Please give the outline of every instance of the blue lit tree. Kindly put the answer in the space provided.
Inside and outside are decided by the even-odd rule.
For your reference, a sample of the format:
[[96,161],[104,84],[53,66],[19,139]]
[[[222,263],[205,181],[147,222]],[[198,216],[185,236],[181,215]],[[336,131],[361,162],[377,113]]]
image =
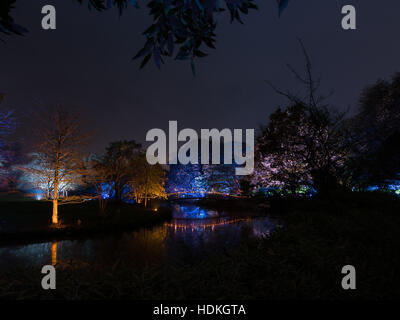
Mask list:
[[167,193],[171,194],[175,194],[182,197],[187,196],[203,197],[208,193],[213,193],[236,194],[240,193],[240,182],[235,173],[235,166],[223,164],[215,165],[211,164],[207,165],[195,164],[188,164],[186,165],[179,164],[175,165],[171,165],[167,178],[166,189]]
[[209,191],[214,192],[228,194],[238,194],[240,191],[240,181],[238,177],[235,172],[235,165],[231,164],[211,164],[207,165],[204,165],[203,168],[204,175],[203,176],[207,184]]
[[171,165],[167,176],[166,191],[169,194],[173,194],[182,195],[187,194],[201,196],[209,189],[203,175],[201,165],[197,164],[190,164],[185,165],[179,164]]
[[117,201],[122,201],[123,195],[129,190],[129,182],[133,179],[135,164],[135,157],[140,150],[141,145],[137,143],[133,140],[129,141],[124,140],[110,143],[106,149],[106,153],[102,157],[98,157],[97,162],[97,167],[103,167],[107,174],[107,179],[106,183],[111,186],[110,191],[109,198],[113,198]]

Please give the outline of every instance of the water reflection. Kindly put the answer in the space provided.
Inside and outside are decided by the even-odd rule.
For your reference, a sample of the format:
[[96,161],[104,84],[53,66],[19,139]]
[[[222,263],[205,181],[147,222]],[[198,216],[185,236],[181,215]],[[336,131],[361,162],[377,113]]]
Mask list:
[[217,211],[216,211],[205,209],[195,205],[184,205],[175,204],[173,207],[174,214],[174,218],[179,219],[200,219],[211,218],[220,216]]
[[57,263],[57,243],[55,240],[53,243],[52,241],[51,250],[51,262],[52,266],[55,266]]
[[231,218],[228,213],[219,214],[215,211],[203,209],[194,205],[177,205],[173,207],[175,219],[163,225],[152,228],[145,228],[133,232],[105,237],[80,240],[71,240],[0,248],[0,269],[21,265],[41,265],[50,264],[54,265],[69,262],[76,262],[93,264],[109,264],[114,265],[118,260],[130,264],[134,267],[142,267],[151,263],[164,261],[173,262],[194,262],[216,254],[226,249],[236,245],[243,239],[251,237],[257,237],[268,236],[277,224],[269,218]]

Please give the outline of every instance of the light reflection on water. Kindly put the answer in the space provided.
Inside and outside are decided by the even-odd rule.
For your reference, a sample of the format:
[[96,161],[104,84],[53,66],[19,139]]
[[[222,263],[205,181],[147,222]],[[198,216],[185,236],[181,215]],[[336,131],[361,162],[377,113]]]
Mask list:
[[177,205],[173,207],[174,219],[168,223],[151,228],[144,228],[129,233],[82,240],[67,240],[0,248],[0,269],[6,269],[12,266],[27,265],[37,266],[78,261],[82,263],[97,264],[114,264],[117,260],[139,267],[156,262],[168,261],[175,262],[194,262],[237,245],[243,238],[268,236],[277,223],[268,218],[231,218],[227,213],[220,215],[215,211],[204,209],[194,205]]
[[207,209],[194,205],[182,205],[176,204],[172,207],[174,215],[174,218],[179,219],[196,219],[215,218],[220,216],[220,214],[216,211]]

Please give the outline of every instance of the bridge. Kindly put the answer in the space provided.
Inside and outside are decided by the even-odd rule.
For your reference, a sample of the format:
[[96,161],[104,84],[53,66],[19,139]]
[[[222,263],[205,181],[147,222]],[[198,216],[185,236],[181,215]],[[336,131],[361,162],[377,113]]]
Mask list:
[[242,199],[248,198],[248,196],[235,195],[227,193],[218,192],[212,191],[201,192],[193,191],[180,191],[182,192],[177,192],[167,193],[167,196],[168,200],[181,199],[190,199],[195,200],[202,199],[206,196],[213,196],[221,198],[221,197],[225,198],[229,198]]

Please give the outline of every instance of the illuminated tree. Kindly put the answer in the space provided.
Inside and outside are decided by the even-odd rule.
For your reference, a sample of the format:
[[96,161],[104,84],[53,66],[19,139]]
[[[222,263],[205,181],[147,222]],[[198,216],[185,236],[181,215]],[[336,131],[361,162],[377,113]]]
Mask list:
[[344,178],[345,164],[348,160],[350,155],[349,142],[344,129],[343,120],[345,113],[338,113],[325,103],[325,97],[318,95],[319,81],[315,81],[312,74],[311,62],[303,44],[300,39],[300,43],[306,62],[306,73],[303,77],[290,66],[289,68],[300,82],[306,87],[306,93],[304,97],[285,92],[271,85],[276,92],[286,97],[290,102],[289,107],[283,110],[279,109],[271,114],[269,124],[264,128],[257,140],[256,153],[256,165],[253,183],[257,185],[263,184],[280,186],[294,194],[299,187],[312,186],[319,194],[326,195],[331,191],[345,185]]
[[240,187],[240,181],[235,172],[235,165],[231,164],[210,164],[206,165],[190,163],[186,165],[179,164],[171,165],[167,177],[166,189],[169,194],[180,196],[180,195],[203,196],[208,193],[238,194],[241,192]]
[[84,171],[83,161],[79,153],[80,149],[87,141],[87,135],[82,133],[80,123],[78,116],[61,109],[57,109],[46,113],[43,113],[39,119],[39,126],[40,130],[39,134],[40,142],[37,147],[37,153],[40,157],[40,167],[37,168],[36,175],[42,175],[45,180],[50,176],[53,196],[52,199],[53,205],[52,224],[58,224],[58,203],[60,187],[71,179],[81,176]]
[[203,172],[203,179],[206,183],[208,187],[209,191],[214,192],[228,194],[236,194],[240,193],[240,181],[238,177],[235,172],[235,165],[229,164],[211,164],[202,166]]
[[190,163],[186,165],[176,164],[170,165],[167,177],[166,189],[169,194],[197,194],[201,195],[209,189],[203,175],[202,166],[199,164],[192,164]]
[[144,202],[144,205],[147,206],[148,199],[153,198],[166,198],[165,187],[164,189],[165,177],[165,173],[163,169],[160,164],[151,165],[148,163],[146,157],[144,153],[140,153],[135,157],[134,164],[134,172],[133,179],[129,183],[129,189],[128,196],[132,196],[138,204],[139,203]]
[[[36,198],[40,199],[44,197],[47,199],[53,199],[54,195],[54,169],[51,163],[47,159],[46,155],[38,153],[33,153],[29,155],[32,159],[31,162],[25,165],[21,165],[17,166],[19,170],[23,172],[22,176],[20,178],[20,187],[23,189],[32,189],[36,190]],[[82,183],[81,173],[84,171],[80,169],[78,173],[76,170],[66,172],[64,168],[60,168],[58,178],[57,190],[59,198],[68,194],[68,192],[77,189]],[[42,194],[37,193],[38,191]]]
[[257,140],[255,158],[256,156],[256,165],[252,181],[255,186],[266,188],[277,188],[289,193],[294,194],[299,187],[304,186],[312,186],[312,181],[311,172],[312,168],[311,159],[314,155],[313,151],[308,149],[311,145],[311,131],[307,124],[308,120],[306,112],[306,107],[301,105],[295,105],[283,111],[279,109],[270,116],[270,121],[268,126],[264,128]]

